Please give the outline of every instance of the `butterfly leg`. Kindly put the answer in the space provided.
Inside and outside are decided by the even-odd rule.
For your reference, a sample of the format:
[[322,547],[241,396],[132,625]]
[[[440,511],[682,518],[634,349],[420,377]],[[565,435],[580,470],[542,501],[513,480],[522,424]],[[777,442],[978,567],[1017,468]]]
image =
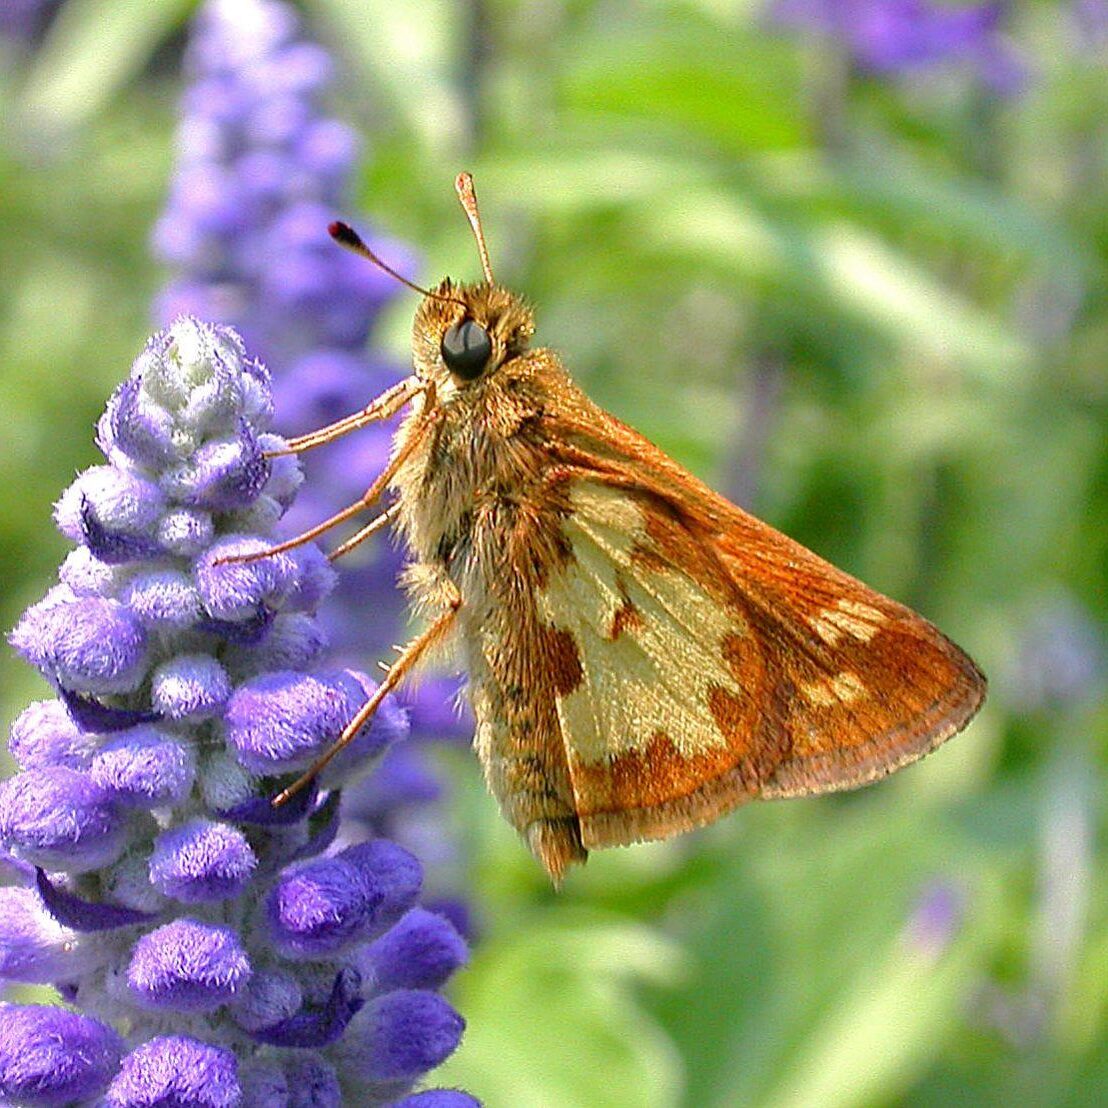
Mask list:
[[265,457],[276,457],[302,453],[333,441],[351,432],[375,422],[389,419],[425,387],[416,375],[412,375],[375,398],[362,410],[309,433],[287,440],[285,448],[265,452]]
[[407,675],[427,652],[443,642],[449,633],[462,602],[459,594],[455,592],[448,607],[419,635],[404,647],[379,686],[344,729],[341,735],[323,755],[301,776],[271,800],[274,807],[282,805],[312,781],[355,737],[372,718],[382,701]]
[[[245,563],[282,553],[305,544],[362,512],[373,505],[388,486],[397,472],[410,455],[431,425],[439,418],[433,409],[428,407],[403,444],[379,476],[361,498],[318,525],[284,542],[257,552],[227,556],[216,560],[215,565]],[[343,553],[373,532],[364,529],[348,543],[338,549]],[[369,525],[375,530],[389,521],[379,517]]]
[[329,553],[328,558],[333,562],[342,557],[380,530],[391,524],[399,514],[400,504],[398,500],[351,537]]

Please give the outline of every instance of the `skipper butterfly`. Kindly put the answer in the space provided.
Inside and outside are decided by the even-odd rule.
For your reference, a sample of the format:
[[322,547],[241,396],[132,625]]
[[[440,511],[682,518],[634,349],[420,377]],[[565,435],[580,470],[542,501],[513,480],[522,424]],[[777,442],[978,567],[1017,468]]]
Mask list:
[[[430,650],[451,643],[461,654],[476,722],[475,746],[491,792],[556,884],[589,850],[673,836],[713,821],[746,800],[814,794],[863,786],[923,756],[963,728],[983,703],[986,680],[970,658],[921,616],[874,591],[718,495],[631,428],[597,406],[573,383],[555,352],[530,348],[534,317],[522,300],[493,280],[471,178],[462,173],[455,184],[477,240],[485,281],[426,289],[412,328],[414,373],[358,413],[289,443],[289,452],[308,450],[408,407],[387,466],[359,502],[269,554],[312,539],[394,493],[391,505],[330,555],[336,559],[379,529],[396,524],[412,552],[403,583],[429,623],[400,653],[377,690],[327,753],[273,801],[279,805],[307,784],[370,718],[380,702]],[[411,286],[370,251],[347,225],[332,224],[331,236]]]

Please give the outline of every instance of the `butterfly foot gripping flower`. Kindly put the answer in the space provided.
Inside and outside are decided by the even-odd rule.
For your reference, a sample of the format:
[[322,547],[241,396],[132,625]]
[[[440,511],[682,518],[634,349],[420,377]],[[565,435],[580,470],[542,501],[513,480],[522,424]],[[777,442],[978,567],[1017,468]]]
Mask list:
[[[445,918],[417,905],[423,873],[415,856],[385,838],[334,848],[341,785],[407,732],[406,717],[391,700],[310,788],[280,810],[270,804],[276,777],[305,769],[348,722],[375,686],[363,673],[320,666],[324,638],[313,612],[334,580],[327,559],[312,545],[247,562],[221,563],[223,555],[264,551],[301,478],[295,459],[267,454],[283,442],[267,431],[273,414],[268,377],[232,331],[183,317],[149,343],[99,423],[99,443],[107,462],[81,473],[56,505],[56,523],[76,545],[44,599],[25,612],[10,641],[56,688],[57,697],[30,705],[13,724],[10,749],[20,771],[0,787],[0,847],[9,884],[0,888],[0,978],[55,986],[69,1006],[0,1005],[0,1102],[31,1106],[96,1104],[119,1108],[394,1104],[457,1047],[464,1022],[437,990],[466,958],[465,944]],[[431,1108],[474,1103],[466,1094],[443,1090],[412,1094],[406,1102]]]

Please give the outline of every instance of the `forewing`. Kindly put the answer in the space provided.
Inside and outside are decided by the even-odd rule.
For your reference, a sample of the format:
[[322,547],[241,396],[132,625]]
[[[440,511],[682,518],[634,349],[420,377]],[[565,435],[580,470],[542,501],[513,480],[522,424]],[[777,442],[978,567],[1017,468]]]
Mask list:
[[675,834],[713,820],[745,799],[817,793],[860,786],[920,757],[963,727],[983,701],[985,681],[970,659],[923,618],[862,584],[712,492],[647,441],[573,391],[547,413],[551,481],[567,482],[570,508],[563,525],[571,557],[545,585],[539,601],[543,620],[574,637],[581,663],[582,681],[557,697],[558,714],[585,847],[594,848]]

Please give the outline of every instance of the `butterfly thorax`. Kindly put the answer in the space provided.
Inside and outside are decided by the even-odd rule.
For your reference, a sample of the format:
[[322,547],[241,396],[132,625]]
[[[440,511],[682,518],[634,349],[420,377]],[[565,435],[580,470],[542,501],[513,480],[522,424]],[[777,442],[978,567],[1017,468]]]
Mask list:
[[[526,575],[534,584],[560,557],[558,551],[561,517],[568,508],[549,472],[543,417],[551,389],[573,388],[553,353],[535,349],[508,361],[482,379],[435,399],[435,426],[420,441],[395,479],[401,502],[399,524],[416,561],[445,572],[471,603],[478,600],[487,578],[508,572]],[[398,450],[423,414],[417,405],[398,434]]]

